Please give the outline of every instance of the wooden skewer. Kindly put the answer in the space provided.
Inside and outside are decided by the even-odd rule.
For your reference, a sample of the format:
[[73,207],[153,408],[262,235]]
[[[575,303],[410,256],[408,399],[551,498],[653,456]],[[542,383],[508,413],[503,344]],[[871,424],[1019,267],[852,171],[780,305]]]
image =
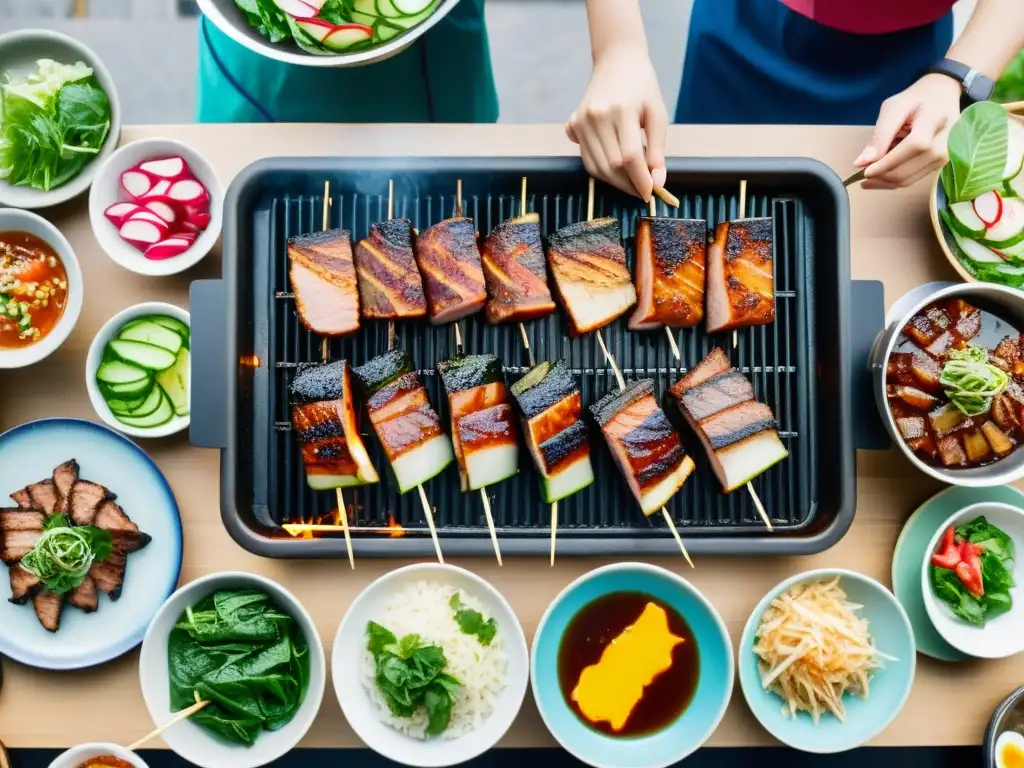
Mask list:
[[550,564],[553,568],[555,561],[556,543],[556,539],[558,516],[558,502],[556,501],[551,504],[551,522],[550,526],[551,530],[550,553]]
[[[531,369],[535,366],[535,360],[526,329],[525,324],[520,321],[519,328],[523,344],[527,352],[528,364]],[[525,216],[527,204],[527,177],[523,176],[521,182],[521,194],[520,217]]]
[[209,700],[201,700],[198,696],[198,692],[194,692],[197,699],[195,704],[177,713],[173,718],[163,725],[155,729],[147,735],[136,741],[126,747],[129,751],[135,751],[144,744],[159,736],[165,731],[179,722],[188,718],[198,712],[212,702]]
[[772,533],[773,527],[769,517],[751,481],[747,481],[746,486],[751,496],[759,515],[762,519],[768,531]]
[[[394,205],[394,184],[393,179],[389,179],[388,206],[388,212],[387,217],[389,221],[393,219]],[[396,341],[395,325],[394,320],[388,320],[388,347],[389,351],[394,348]]]
[[674,208],[678,208],[680,204],[679,199],[659,185],[654,185],[653,190],[653,195],[659,198],[667,205]]
[[625,384],[623,376],[614,359],[607,349],[602,335],[598,331],[597,336],[598,343],[601,348],[605,358],[612,368],[618,385],[621,391],[625,389]]
[[666,507],[662,507],[662,511],[663,517],[670,529],[679,546],[684,557],[691,568],[696,568],[686,549],[685,545]]
[[499,567],[503,565],[502,558],[499,545],[493,518],[492,512],[487,494],[486,487],[480,489],[486,520]]
[[428,525],[436,553],[439,563],[443,564],[444,560],[438,538],[432,510],[423,487],[424,486],[420,485],[417,487]]
[[[676,341],[673,329],[666,325],[665,331],[669,341],[670,348],[674,356],[677,360],[681,360],[681,354]],[[657,216],[657,206],[656,197],[652,196],[649,201],[649,215],[652,219]],[[678,200],[676,206],[678,208]]]
[[[742,219],[746,217],[746,203],[747,179],[741,179],[740,184],[738,207],[738,218]],[[738,345],[738,330],[733,330],[733,348],[735,349]]]
[[[457,179],[456,186],[455,213],[455,217],[462,217],[463,213],[462,198],[462,183],[461,179]],[[454,325],[456,344],[456,355],[463,355],[463,343],[460,325],[462,320],[455,320]]]

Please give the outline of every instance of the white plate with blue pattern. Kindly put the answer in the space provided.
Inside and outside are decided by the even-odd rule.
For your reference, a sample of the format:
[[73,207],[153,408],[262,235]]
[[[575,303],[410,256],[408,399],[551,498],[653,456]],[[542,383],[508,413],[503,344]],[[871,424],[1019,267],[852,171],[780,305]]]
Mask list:
[[73,457],[80,466],[80,478],[101,484],[117,495],[117,503],[152,541],[145,548],[129,554],[122,592],[116,601],[100,593],[98,610],[88,614],[65,604],[57,633],[48,632],[40,623],[30,601],[25,605],[12,604],[7,567],[0,567],[0,654],[27,665],[52,670],[75,669],[98,665],[118,657],[138,646],[158,609],[177,586],[182,563],[182,528],[178,507],[169,484],[151,458],[132,441],[104,426],[83,420],[58,418],[30,422],[0,434],[0,508],[17,506],[7,495],[51,475],[54,468]]

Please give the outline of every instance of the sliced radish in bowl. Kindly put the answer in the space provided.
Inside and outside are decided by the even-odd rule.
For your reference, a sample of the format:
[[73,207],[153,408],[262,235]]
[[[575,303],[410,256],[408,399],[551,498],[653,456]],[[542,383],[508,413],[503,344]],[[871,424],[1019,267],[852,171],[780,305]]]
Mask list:
[[144,250],[144,256],[149,259],[154,260],[162,260],[181,255],[191,247],[193,241],[183,237],[174,236],[153,244]]
[[312,18],[308,19],[297,19],[296,24],[305,32],[317,42],[322,44],[325,40],[335,29],[335,25],[317,18]]
[[979,218],[986,226],[990,227],[997,223],[1002,215],[1003,205],[1002,199],[998,193],[994,191],[989,191],[975,198],[973,202],[975,212]]
[[152,186],[149,176],[137,170],[130,170],[122,173],[120,180],[122,187],[127,194],[134,199],[138,199],[151,190]]
[[130,214],[140,210],[140,206],[132,202],[119,202],[110,206],[104,211],[104,215],[114,226],[119,227],[123,224]]
[[167,180],[160,180],[153,185],[149,191],[142,196],[144,198],[161,198],[166,196],[172,187],[171,185],[179,182],[171,182]]
[[190,178],[190,172],[184,159],[180,157],[170,157],[143,162],[135,169],[151,177],[173,181],[185,178]]
[[205,187],[197,181],[190,179],[176,181],[168,190],[167,196],[176,201],[192,207],[197,207],[205,205],[209,202],[209,195]]
[[358,24],[338,25],[321,43],[328,49],[336,51],[343,51],[355,44],[371,39],[373,35],[373,29],[369,26]]
[[169,224],[173,224],[178,221],[178,214],[174,206],[161,200],[148,200],[143,206],[162,219]]
[[316,16],[320,9],[321,4],[315,7],[313,5],[302,0],[274,0],[274,2],[280,10],[291,15],[297,19],[311,18]]
[[148,247],[165,239],[166,231],[151,221],[140,219],[135,219],[124,222],[119,231],[121,238],[141,251],[145,251]]

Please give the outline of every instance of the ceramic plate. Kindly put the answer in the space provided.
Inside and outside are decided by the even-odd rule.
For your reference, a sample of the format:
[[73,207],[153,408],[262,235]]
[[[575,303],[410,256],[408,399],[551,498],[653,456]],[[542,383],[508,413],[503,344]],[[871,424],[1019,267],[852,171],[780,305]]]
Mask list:
[[918,508],[906,522],[896,544],[892,560],[892,578],[893,592],[905,610],[912,625],[918,652],[942,661],[962,661],[971,658],[947,643],[932,625],[925,608],[921,582],[921,563],[929,542],[940,525],[957,510],[981,502],[998,502],[1024,507],[1024,493],[1008,486],[997,486],[989,488],[972,488],[950,487],[932,497]]
[[129,555],[123,591],[116,602],[101,594],[97,611],[89,614],[65,605],[58,633],[49,633],[39,622],[31,606],[10,604],[7,567],[0,569],[0,653],[24,664],[47,669],[73,669],[102,664],[138,646],[158,608],[175,589],[181,569],[182,531],[178,507],[168,483],[154,462],[134,443],[106,427],[90,422],[72,419],[45,419],[22,425],[0,435],[0,506],[16,506],[6,495],[51,475],[54,467],[74,457],[80,465],[80,477],[104,485],[117,495],[117,502],[141,529],[153,538],[148,546]]

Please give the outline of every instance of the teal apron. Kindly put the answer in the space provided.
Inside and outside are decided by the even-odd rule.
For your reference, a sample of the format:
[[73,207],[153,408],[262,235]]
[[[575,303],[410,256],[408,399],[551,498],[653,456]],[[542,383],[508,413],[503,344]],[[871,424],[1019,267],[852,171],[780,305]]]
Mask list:
[[499,114],[483,11],[483,0],[462,0],[440,22],[406,50],[384,61],[351,68],[326,68],[291,65],[261,56],[230,39],[204,17],[199,24],[198,122],[495,122]]

